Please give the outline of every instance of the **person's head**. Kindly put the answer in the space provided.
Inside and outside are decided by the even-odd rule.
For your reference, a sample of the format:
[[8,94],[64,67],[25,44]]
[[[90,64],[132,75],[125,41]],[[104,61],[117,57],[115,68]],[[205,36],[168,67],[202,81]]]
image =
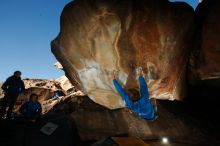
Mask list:
[[127,90],[127,93],[130,99],[134,102],[139,100],[140,94],[138,90],[134,88],[131,88]]
[[38,95],[34,93],[30,95],[30,101],[36,102],[37,100],[38,102]]
[[21,71],[15,71],[14,74],[14,76],[19,78],[20,76],[21,78],[21,73],[22,75]]

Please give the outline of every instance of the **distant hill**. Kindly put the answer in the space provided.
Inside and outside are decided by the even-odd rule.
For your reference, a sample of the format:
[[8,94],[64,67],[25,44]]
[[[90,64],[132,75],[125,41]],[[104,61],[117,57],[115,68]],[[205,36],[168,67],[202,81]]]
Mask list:
[[0,98],[1,98],[5,95],[3,95],[1,87],[3,83],[4,82],[0,81]]

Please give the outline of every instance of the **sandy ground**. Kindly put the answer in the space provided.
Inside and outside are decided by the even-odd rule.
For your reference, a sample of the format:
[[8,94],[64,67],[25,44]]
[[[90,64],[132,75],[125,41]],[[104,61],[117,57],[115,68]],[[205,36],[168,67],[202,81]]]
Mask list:
[[[73,145],[72,136],[73,136],[72,132],[72,128],[71,128],[66,115],[64,113],[60,112],[61,113],[51,113],[45,116],[37,123],[33,125],[26,124],[18,120],[19,119],[12,121],[1,121],[0,126],[1,131],[0,138],[0,145],[3,146],[40,146],[69,146]],[[57,125],[59,127],[50,135],[49,136],[41,132],[40,130],[47,122],[51,122]]]

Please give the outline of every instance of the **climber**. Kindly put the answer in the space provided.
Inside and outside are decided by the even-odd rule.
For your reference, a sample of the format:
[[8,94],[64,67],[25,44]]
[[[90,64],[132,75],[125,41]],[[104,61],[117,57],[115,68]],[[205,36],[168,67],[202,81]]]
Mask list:
[[14,74],[5,81],[1,88],[2,88],[5,95],[3,101],[2,109],[1,110],[0,114],[0,118],[2,118],[6,112],[6,108],[9,107],[7,111],[7,119],[11,119],[11,117],[14,105],[20,93],[21,93],[25,90],[25,86],[24,83],[21,78],[21,71],[15,71]]
[[66,95],[62,92],[64,91],[58,90],[56,92],[55,90],[53,97],[52,95],[52,99],[56,100],[57,99],[60,97],[64,96]]
[[129,108],[141,117],[147,120],[151,120],[152,121],[156,119],[157,118],[156,111],[156,105],[154,106],[151,102],[149,98],[148,88],[145,80],[143,76],[144,74],[141,68],[138,72],[140,88],[140,92],[137,90],[133,88],[127,90],[127,92],[124,91],[124,90],[117,81],[116,78],[116,73],[115,71],[112,73],[113,83],[118,92],[125,101],[126,104],[128,108]]
[[30,95],[29,101],[25,102],[20,108],[19,112],[23,115],[26,121],[36,122],[40,117],[42,112],[42,108],[41,105],[38,100],[38,95],[33,93],[33,94]]

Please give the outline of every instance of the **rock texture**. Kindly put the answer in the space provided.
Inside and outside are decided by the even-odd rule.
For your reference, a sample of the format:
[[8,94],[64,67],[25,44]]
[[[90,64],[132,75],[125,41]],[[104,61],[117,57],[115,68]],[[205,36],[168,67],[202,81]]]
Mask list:
[[[78,91],[76,92],[75,88],[72,85],[69,81],[65,76],[61,76],[60,78],[54,80],[36,79],[23,79],[25,86],[26,90],[22,93],[19,96],[16,102],[15,109],[14,111],[17,112],[22,104],[29,100],[30,95],[33,93],[37,94],[39,96],[39,100],[42,105],[43,109],[43,113],[47,113],[50,110],[58,103],[68,98],[72,95],[76,95],[81,96],[79,95],[84,95],[82,92]],[[54,100],[56,99],[52,99],[53,96],[55,91],[61,91],[67,96]],[[0,99],[1,101],[3,96],[4,98],[4,94],[2,94],[0,89]]]
[[63,91],[65,91],[67,92],[65,93],[70,92],[73,90],[73,92],[75,92],[75,88],[74,87],[70,82],[68,78],[64,75],[62,76],[61,77],[56,79],[55,81],[58,82]]
[[63,70],[63,66],[59,63],[61,62],[57,62],[53,65],[59,69]]
[[[177,116],[173,114],[164,106],[159,104],[158,107],[158,114],[159,116],[157,120],[153,122],[142,119],[135,114],[133,112],[126,108],[111,110],[108,109],[93,102],[92,100],[85,96],[86,97],[81,97],[73,98],[64,104],[58,106],[54,109],[60,109],[65,112],[71,113],[71,116],[73,127],[76,127],[79,133],[81,140],[86,141],[93,140],[97,140],[108,137],[115,136],[120,136],[137,137],[146,140],[151,141],[151,140],[160,142],[162,137],[164,136],[169,138],[171,142],[174,141],[181,144],[181,142],[186,143],[189,145],[198,144],[199,141],[207,140],[203,132],[196,127],[193,122],[186,122],[189,117],[187,117],[183,114]],[[182,120],[185,119],[186,121]]]
[[31,87],[36,87],[48,89],[55,90],[62,90],[62,87],[60,86],[60,82],[56,81],[56,79],[54,80],[38,79],[23,79],[25,86],[26,90],[27,89]]
[[218,23],[220,19],[220,1],[218,0],[204,0],[199,5],[196,10],[197,26],[197,39],[194,41],[196,42],[195,49],[193,53],[193,62],[192,64],[194,68],[193,68],[194,73],[196,77],[203,80],[208,79],[219,78],[220,76],[220,30],[219,23]]
[[[63,91],[62,87],[61,87],[59,82],[49,80],[39,79],[25,79],[23,80],[25,85],[26,90],[22,93],[19,96],[16,102],[15,108],[14,111],[17,112],[22,104],[29,100],[30,95],[33,93],[37,94],[39,96],[39,100],[40,102],[43,106],[43,111],[44,113],[48,111],[48,108],[46,107],[50,107],[51,109],[53,103],[51,101],[49,104],[50,99],[53,97],[54,93],[54,91],[61,90]],[[48,104],[45,104],[46,103]]]
[[53,96],[54,92],[55,91],[59,90],[63,90],[59,82],[49,80],[39,79],[25,79],[23,80],[25,85],[26,91],[20,94],[18,98],[18,101],[25,101],[29,100],[30,95],[33,93],[37,94],[39,97],[39,98],[40,101],[44,101],[49,99]]
[[[56,82],[60,83],[61,88],[65,91],[66,91],[68,95],[69,92],[75,92],[76,90],[76,89],[65,75],[64,75],[60,77],[55,80]],[[53,65],[59,69],[63,70],[63,66],[59,63],[61,62],[57,62]]]
[[185,3],[171,3],[166,0],[111,0],[76,0],[66,6],[62,12],[61,21],[61,29],[57,38],[51,43],[52,51],[58,60],[62,65],[67,76],[73,84],[82,89],[94,101],[111,109],[123,107],[124,103],[113,87],[110,74],[115,69],[118,73],[119,77],[118,79],[125,88],[138,88],[135,71],[139,66],[145,71],[151,97],[153,98],[174,100],[175,99],[180,100],[184,97],[185,81],[185,71],[192,38],[194,19],[194,13],[192,8]]

